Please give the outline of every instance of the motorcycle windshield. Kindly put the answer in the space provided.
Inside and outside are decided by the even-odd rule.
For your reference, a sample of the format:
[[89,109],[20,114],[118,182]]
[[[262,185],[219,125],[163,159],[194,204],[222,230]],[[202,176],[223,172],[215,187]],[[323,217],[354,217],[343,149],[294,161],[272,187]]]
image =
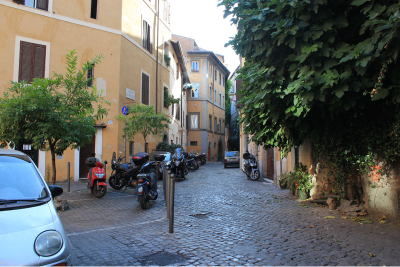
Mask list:
[[177,148],[176,147],[174,155],[175,153],[177,159],[178,158],[182,155],[183,152],[181,148]]

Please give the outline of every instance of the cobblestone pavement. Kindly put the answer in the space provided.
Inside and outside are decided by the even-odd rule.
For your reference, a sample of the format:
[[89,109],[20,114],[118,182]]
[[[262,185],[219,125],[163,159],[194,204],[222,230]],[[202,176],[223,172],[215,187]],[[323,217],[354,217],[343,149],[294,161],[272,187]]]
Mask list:
[[224,169],[222,164],[208,163],[197,171],[189,174],[187,180],[176,183],[175,214],[174,234],[168,233],[168,223],[162,189],[162,181],[158,181],[160,196],[148,210],[142,211],[131,188],[124,192],[113,190],[110,186],[105,198],[95,199],[85,188],[85,182],[72,182],[71,192],[66,192],[66,183],[61,183],[65,191],[63,195],[68,201],[71,209],[59,213],[63,224],[74,247],[78,265],[400,265],[400,229],[397,225],[388,223],[384,224],[374,221],[370,224],[361,224],[344,217],[337,211],[330,211],[326,208],[309,203],[304,204],[290,194],[288,190],[280,190],[277,186],[261,181],[249,181],[237,167]]

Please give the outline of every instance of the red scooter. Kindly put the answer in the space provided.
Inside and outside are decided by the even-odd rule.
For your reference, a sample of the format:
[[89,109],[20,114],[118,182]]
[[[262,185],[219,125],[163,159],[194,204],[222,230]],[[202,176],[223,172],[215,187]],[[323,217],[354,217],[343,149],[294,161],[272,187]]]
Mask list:
[[96,198],[100,198],[104,196],[107,193],[106,175],[105,165],[107,164],[107,161],[104,162],[104,166],[97,158],[93,157],[90,157],[85,160],[86,165],[89,169],[87,184],[87,187]]

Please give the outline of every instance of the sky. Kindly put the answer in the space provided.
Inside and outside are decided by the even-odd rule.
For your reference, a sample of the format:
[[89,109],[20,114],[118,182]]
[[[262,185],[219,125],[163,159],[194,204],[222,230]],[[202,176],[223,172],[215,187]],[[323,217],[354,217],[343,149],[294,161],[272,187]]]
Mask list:
[[224,56],[227,67],[231,73],[236,69],[239,64],[239,57],[234,51],[231,46],[224,47],[231,37],[234,37],[236,33],[236,29],[235,25],[231,25],[231,22],[229,18],[224,19],[223,15],[224,7],[217,7],[218,3],[218,0],[168,0],[171,6],[171,30],[173,34],[191,38],[195,40],[198,46],[202,48]]

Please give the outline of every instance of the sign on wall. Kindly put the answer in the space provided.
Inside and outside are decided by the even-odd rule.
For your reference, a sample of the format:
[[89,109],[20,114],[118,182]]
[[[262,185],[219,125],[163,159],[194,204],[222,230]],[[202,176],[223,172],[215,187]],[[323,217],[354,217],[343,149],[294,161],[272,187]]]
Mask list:
[[133,100],[135,100],[135,91],[131,89],[127,88],[126,89],[126,98]]

